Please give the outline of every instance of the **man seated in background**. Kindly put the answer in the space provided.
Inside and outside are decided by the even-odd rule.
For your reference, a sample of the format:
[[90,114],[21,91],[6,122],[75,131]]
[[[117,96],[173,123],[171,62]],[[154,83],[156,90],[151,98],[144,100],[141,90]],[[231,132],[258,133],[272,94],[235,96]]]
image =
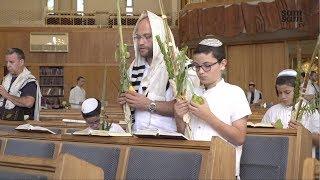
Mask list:
[[80,75],[77,79],[77,85],[70,90],[69,101],[70,104],[72,109],[80,109],[82,103],[86,98],[86,92],[83,88],[83,87],[85,83],[85,78],[81,76]]
[[20,121],[24,120],[29,119],[39,120],[39,113],[40,109],[41,95],[39,85],[35,77],[31,73],[25,66],[25,57],[24,53],[21,49],[17,48],[11,48],[7,50],[5,57],[5,61],[8,73],[4,78],[2,84],[0,87],[0,96],[1,94],[0,103],[0,119],[5,120],[16,120]]
[[255,87],[255,83],[251,81],[249,83],[249,91],[247,91],[247,99],[250,105],[251,106],[258,105],[260,104],[262,99],[262,95],[261,91],[257,90]]

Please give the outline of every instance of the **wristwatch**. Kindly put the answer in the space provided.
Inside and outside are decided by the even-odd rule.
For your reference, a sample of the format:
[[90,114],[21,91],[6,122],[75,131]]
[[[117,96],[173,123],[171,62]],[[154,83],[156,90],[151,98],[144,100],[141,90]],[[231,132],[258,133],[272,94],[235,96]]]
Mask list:
[[156,103],[153,101],[152,101],[149,106],[148,109],[151,113],[154,113],[156,110]]

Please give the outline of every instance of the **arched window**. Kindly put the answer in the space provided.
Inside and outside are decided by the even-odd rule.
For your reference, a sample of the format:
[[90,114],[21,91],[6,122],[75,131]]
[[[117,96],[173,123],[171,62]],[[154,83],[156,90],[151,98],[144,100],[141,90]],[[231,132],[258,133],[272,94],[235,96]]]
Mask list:
[[54,11],[54,0],[47,0],[47,5],[48,11]]
[[133,0],[126,0],[126,15],[133,15]]
[[84,0],[77,0],[77,11],[79,11],[83,12],[84,10]]

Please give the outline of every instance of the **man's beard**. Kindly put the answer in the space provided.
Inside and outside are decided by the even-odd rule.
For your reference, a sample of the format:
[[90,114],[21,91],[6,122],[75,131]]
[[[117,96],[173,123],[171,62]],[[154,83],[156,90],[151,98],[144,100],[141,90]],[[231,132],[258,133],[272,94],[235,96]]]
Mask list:
[[144,58],[147,59],[152,59],[153,57],[153,49],[152,48],[148,48],[148,51],[146,55],[140,55]]

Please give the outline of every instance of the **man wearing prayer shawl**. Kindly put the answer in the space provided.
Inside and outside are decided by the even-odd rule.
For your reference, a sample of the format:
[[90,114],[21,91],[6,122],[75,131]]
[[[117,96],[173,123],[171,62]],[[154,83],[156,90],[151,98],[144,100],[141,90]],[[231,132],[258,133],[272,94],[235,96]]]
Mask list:
[[39,120],[39,115],[41,99],[41,94],[39,85],[35,77],[31,73],[25,66],[25,57],[24,53],[21,49],[15,48],[11,48],[7,50],[5,57],[5,61],[8,73],[4,78],[0,87],[0,119],[5,120],[15,120],[20,121],[30,119]]
[[257,90],[255,86],[255,83],[251,81],[249,83],[249,91],[247,91],[247,99],[250,105],[259,105],[259,103],[260,103],[262,99],[262,95],[261,91]]
[[145,130],[176,131],[176,125],[173,116],[173,112],[174,96],[173,91],[168,82],[168,75],[165,63],[159,47],[156,40],[156,35],[159,35],[163,42],[165,39],[165,31],[162,18],[148,11],[144,11],[141,15],[134,29],[133,36],[135,58],[128,71],[130,80],[136,92],[131,91],[121,94],[118,101],[122,106],[126,102],[134,112],[133,116],[134,120],[133,131]]

